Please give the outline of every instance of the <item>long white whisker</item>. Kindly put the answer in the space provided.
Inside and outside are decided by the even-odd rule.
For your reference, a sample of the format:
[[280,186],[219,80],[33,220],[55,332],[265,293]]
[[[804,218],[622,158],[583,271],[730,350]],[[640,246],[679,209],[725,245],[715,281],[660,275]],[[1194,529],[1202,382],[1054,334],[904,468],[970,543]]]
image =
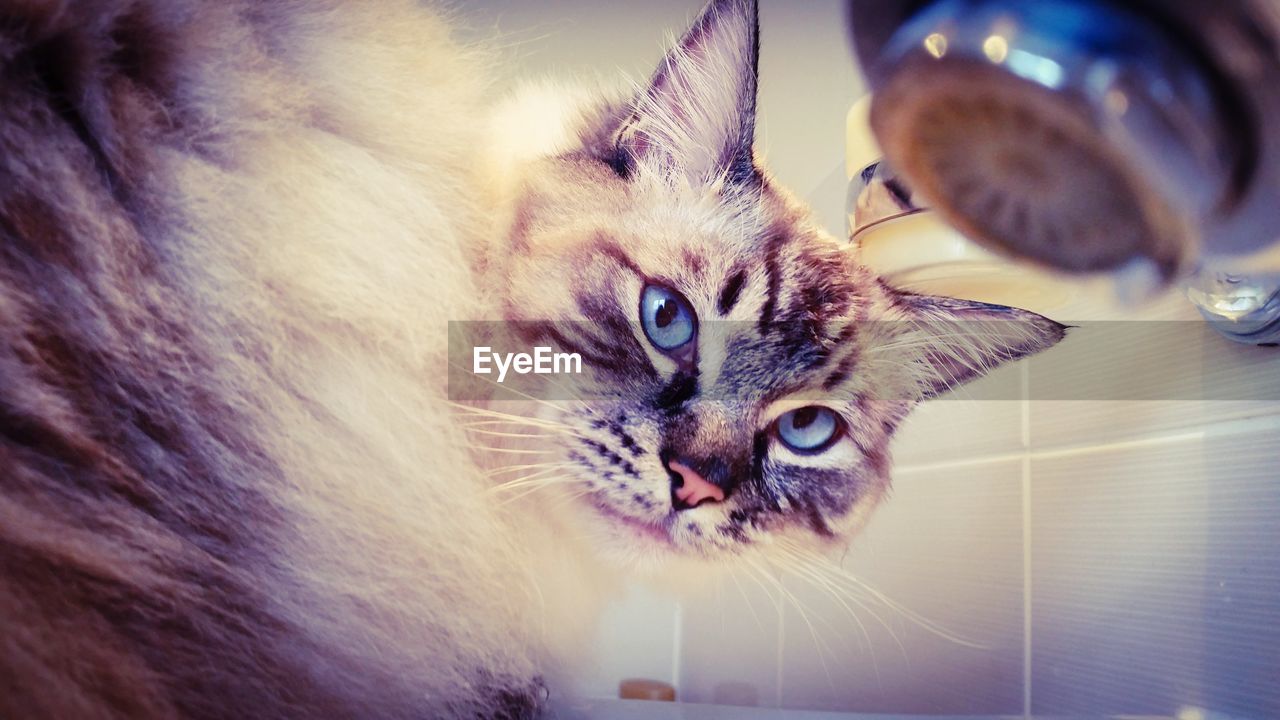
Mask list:
[[831,563],[821,556],[797,545],[788,545],[795,551],[815,564],[822,563],[828,570],[832,581],[844,584],[845,588],[854,589],[866,593],[867,599],[874,599],[926,631],[960,645],[977,649],[990,649],[989,646],[964,638],[933,621],[893,600],[864,581],[845,570]]
[[590,493],[591,492],[589,488],[585,488],[574,492],[568,493],[558,502],[552,508],[558,509],[569,503]]
[[[489,378],[479,378],[499,388],[522,397],[530,401],[535,402],[559,411],[563,411],[563,408],[552,403],[499,383]],[[450,363],[453,367],[464,370],[466,369],[460,364],[451,361]]]
[[518,433],[504,432],[464,425],[468,433],[473,433],[493,437],[513,438],[522,439],[554,439],[556,435],[544,433],[540,434],[526,433]]
[[536,463],[505,466],[488,470],[483,474],[487,477],[496,477],[511,472],[515,472],[543,468],[564,468],[573,467],[572,463],[560,461],[559,462]]
[[539,490],[552,486],[572,483],[575,479],[570,477],[558,476],[551,478],[545,478],[541,481],[533,483],[527,488],[513,496],[506,498],[498,503],[502,506],[508,505],[521,499]]
[[737,587],[745,602],[762,635],[766,632],[762,620],[754,608],[754,606],[750,601],[747,593],[734,572],[729,572],[729,576]]
[[563,471],[563,467],[559,466],[551,466],[546,468],[518,478],[500,483],[487,489],[485,493],[496,494],[511,489],[527,485],[544,478],[555,473],[559,473]]
[[467,447],[486,452],[501,454],[526,455],[551,455],[558,454],[559,451],[554,449],[532,449],[510,448],[500,448],[476,444],[472,444]]
[[[806,606],[802,603],[782,585],[781,581],[774,577],[750,558],[745,558],[748,568],[759,574],[766,580],[770,581],[779,592],[781,596],[790,602],[795,608],[808,629],[818,651],[818,656],[831,687],[836,686],[823,652],[835,656],[830,647],[821,639],[809,617]],[[781,612],[778,620],[782,622]]]
[[823,568],[805,560],[784,547],[779,545],[779,550],[788,557],[790,563],[788,567],[815,586],[827,593],[841,605],[858,626],[866,641],[878,682],[882,681],[871,634],[850,603],[869,614],[888,632],[900,649],[905,660],[909,663],[905,646],[889,624],[877,613],[865,604],[852,592],[847,589],[841,588],[822,574]]
[[452,401],[445,401],[452,407],[460,411],[492,418],[503,419],[526,424],[539,424],[567,429],[572,429],[572,426],[562,422],[545,418],[511,414],[489,408]]

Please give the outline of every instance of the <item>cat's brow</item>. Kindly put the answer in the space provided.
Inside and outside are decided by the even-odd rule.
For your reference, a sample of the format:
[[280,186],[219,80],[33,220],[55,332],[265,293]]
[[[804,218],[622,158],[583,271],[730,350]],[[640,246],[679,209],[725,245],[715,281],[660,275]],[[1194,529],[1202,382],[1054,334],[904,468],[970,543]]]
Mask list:
[[727,315],[737,303],[746,280],[746,274],[744,270],[740,269],[730,277],[721,291],[718,298],[717,309],[721,316]]
[[767,283],[767,290],[766,299],[758,321],[758,327],[763,331],[773,323],[779,300],[783,278],[779,256],[781,248],[788,240],[788,235],[784,232],[775,232],[768,241],[766,249],[765,268]]
[[851,353],[840,361],[835,370],[823,381],[822,386],[823,390],[830,391],[842,384],[851,377],[852,371],[857,359],[856,353]]
[[648,277],[615,239],[607,235],[601,234],[595,238],[592,246],[595,251],[612,259],[620,265],[626,268],[640,278]]

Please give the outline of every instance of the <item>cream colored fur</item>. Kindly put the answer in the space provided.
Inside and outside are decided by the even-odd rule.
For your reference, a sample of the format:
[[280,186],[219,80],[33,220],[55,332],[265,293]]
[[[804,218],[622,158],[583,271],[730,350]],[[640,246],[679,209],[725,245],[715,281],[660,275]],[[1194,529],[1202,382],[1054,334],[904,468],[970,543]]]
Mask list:
[[268,362],[248,357],[221,381],[254,405],[289,483],[278,503],[296,516],[278,600],[331,648],[403,679],[402,692],[439,696],[472,665],[520,679],[556,673],[551,658],[573,655],[593,629],[594,607],[609,583],[572,539],[526,507],[499,504],[483,492],[490,483],[445,398],[445,320],[498,317],[470,270],[476,254],[495,252],[487,243],[504,235],[504,207],[521,162],[562,148],[583,93],[547,84],[522,91],[486,124],[491,58],[452,43],[440,19],[426,15],[412,3],[335,3],[331,9],[295,14],[283,29],[288,65],[225,48],[253,46],[224,36],[208,47],[202,100],[219,119],[218,132],[235,132],[225,165],[180,152],[163,158],[174,181],[171,202],[190,211],[191,234],[181,237],[190,288],[224,331],[225,353],[234,357],[246,327]]

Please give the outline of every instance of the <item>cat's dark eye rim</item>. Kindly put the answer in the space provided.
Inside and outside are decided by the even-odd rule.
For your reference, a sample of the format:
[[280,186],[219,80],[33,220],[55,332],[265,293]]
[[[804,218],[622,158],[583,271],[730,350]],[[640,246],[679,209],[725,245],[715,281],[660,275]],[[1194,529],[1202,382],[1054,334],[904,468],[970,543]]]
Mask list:
[[[821,405],[807,405],[793,408],[775,418],[770,427],[770,434],[789,451],[798,455],[819,455],[828,450],[847,434],[847,425],[842,415],[831,408]],[[834,422],[834,426],[831,434],[826,440],[818,445],[808,448],[799,447],[786,440],[781,431],[780,426],[783,418],[796,412],[810,408],[829,413]]]
[[[646,282],[639,293],[638,306],[638,316],[642,333],[651,345],[661,353],[686,363],[691,360],[692,348],[696,348],[699,329],[699,318],[693,306],[683,294],[664,282],[652,280]],[[646,308],[645,303],[646,296],[651,289],[661,290],[671,295],[678,303],[682,304],[690,319],[691,327],[689,338],[679,345],[668,347],[661,345],[650,333],[645,317]]]

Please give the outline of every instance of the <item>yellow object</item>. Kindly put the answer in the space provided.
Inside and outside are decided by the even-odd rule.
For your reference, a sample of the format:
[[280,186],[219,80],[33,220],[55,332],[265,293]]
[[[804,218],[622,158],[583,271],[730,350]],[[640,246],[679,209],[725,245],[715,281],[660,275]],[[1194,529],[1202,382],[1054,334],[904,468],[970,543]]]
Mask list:
[[624,679],[619,686],[619,695],[621,699],[674,702],[676,698],[676,691],[674,687],[668,684],[657,681],[644,679]]

